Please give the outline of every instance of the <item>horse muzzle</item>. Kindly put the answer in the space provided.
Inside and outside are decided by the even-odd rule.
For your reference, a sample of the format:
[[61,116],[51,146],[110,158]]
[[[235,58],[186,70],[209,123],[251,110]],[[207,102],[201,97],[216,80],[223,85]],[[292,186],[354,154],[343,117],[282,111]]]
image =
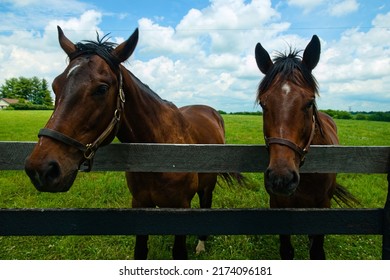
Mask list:
[[298,171],[288,169],[278,170],[268,167],[264,175],[265,187],[268,193],[271,194],[281,196],[290,196],[294,194],[299,184],[300,178]]
[[57,161],[53,160],[40,162],[34,160],[30,157],[26,159],[25,166],[25,172],[29,177],[32,183],[38,191],[43,192],[65,192],[69,190],[73,183],[77,175],[77,169],[64,172],[60,165]]

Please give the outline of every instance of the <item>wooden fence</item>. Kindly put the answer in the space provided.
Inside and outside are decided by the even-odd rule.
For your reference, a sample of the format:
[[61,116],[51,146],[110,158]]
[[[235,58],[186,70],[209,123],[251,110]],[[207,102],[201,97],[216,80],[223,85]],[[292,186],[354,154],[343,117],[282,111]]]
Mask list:
[[[0,236],[59,235],[129,235],[142,234],[163,235],[167,234],[206,235],[239,235],[248,234],[252,235],[271,234],[370,234],[383,236],[382,259],[390,259],[390,146],[383,147],[339,146],[312,146],[305,163],[301,169],[301,173],[377,173],[388,174],[389,188],[383,208],[367,209],[253,209],[76,209],[0,209]],[[100,171],[183,172],[187,171],[204,172],[263,172],[268,165],[268,153],[263,145],[182,145],[160,144],[112,144],[100,149],[95,158],[93,170]],[[31,142],[0,142],[0,170],[23,170],[25,159],[35,144]],[[373,189],[378,186],[366,186]]]

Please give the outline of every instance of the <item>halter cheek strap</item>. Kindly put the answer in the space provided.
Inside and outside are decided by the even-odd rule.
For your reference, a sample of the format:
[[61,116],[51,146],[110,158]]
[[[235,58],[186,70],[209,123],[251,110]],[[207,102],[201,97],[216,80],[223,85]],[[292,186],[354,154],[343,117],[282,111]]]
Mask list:
[[313,114],[311,132],[307,143],[304,148],[302,148],[293,142],[287,139],[274,137],[265,137],[265,141],[267,149],[269,148],[269,145],[273,144],[277,144],[289,147],[291,149],[297,153],[300,157],[300,165],[301,167],[304,163],[306,154],[308,153],[310,146],[311,143],[314,137],[316,120],[315,116]]
[[118,92],[116,111],[115,109],[114,115],[111,121],[107,127],[94,142],[85,145],[80,142],[79,141],[53,129],[45,128],[41,129],[38,134],[38,138],[44,136],[54,139],[67,145],[75,148],[82,152],[83,152],[84,160],[80,164],[79,169],[82,171],[87,172],[91,171],[93,160],[95,153],[100,146],[115,129],[115,135],[119,128],[119,124],[124,106],[125,100],[125,96],[123,90],[123,80],[121,72],[119,72],[119,94]]

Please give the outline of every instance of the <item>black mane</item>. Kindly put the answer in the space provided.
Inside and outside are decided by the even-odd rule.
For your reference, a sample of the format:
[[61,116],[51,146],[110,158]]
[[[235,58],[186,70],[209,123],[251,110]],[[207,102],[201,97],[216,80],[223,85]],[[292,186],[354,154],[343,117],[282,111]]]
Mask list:
[[85,55],[97,55],[104,59],[110,66],[113,70],[118,69],[120,62],[112,53],[117,44],[112,42],[107,41],[111,38],[107,38],[108,34],[104,35],[101,39],[99,36],[97,33],[97,40],[95,41],[89,40],[85,40],[81,42],[75,44],[77,50],[69,56],[70,61],[71,60],[77,57]]
[[[279,53],[273,58],[274,64],[265,76],[261,82],[258,89],[258,97],[262,94],[269,89],[277,75],[281,75],[282,79],[290,81],[301,86],[309,87],[315,94],[318,94],[318,84],[315,78],[312,74],[310,70],[302,62],[302,57],[298,54],[302,51],[291,49],[288,54],[284,53]],[[297,71],[302,74],[301,75],[297,74]]]

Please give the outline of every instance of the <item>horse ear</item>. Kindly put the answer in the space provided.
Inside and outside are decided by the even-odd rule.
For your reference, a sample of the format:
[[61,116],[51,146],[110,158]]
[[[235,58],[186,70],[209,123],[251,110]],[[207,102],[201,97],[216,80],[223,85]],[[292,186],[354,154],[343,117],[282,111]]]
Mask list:
[[257,43],[255,50],[255,56],[257,65],[260,70],[263,74],[267,74],[269,70],[273,65],[273,63],[268,53],[262,46],[260,43]]
[[307,66],[310,71],[314,69],[318,63],[319,62],[321,49],[320,41],[317,35],[314,35],[304,51],[302,62],[303,63]]
[[76,46],[65,36],[63,31],[62,30],[59,26],[57,26],[58,34],[58,39],[61,47],[68,56],[72,53],[76,51]]
[[113,55],[119,59],[119,61],[123,62],[129,58],[132,54],[134,51],[138,41],[139,36],[139,32],[137,27],[132,35],[125,41],[115,48],[112,52]]

